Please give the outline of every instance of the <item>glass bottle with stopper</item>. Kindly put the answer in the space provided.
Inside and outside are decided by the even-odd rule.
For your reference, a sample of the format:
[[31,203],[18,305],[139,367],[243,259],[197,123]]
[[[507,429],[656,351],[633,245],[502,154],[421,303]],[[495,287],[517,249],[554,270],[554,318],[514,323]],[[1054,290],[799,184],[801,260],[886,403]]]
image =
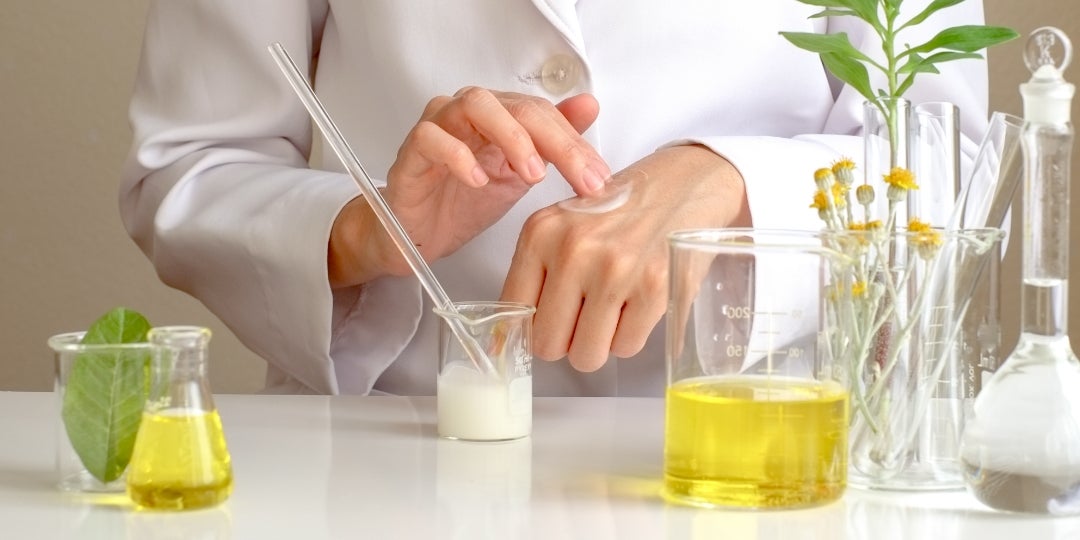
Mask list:
[[1024,184],[1021,333],[1017,346],[977,397],[973,416],[965,427],[961,450],[968,489],[983,503],[998,510],[1055,515],[1080,515],[1080,363],[1073,351],[1067,333],[1067,289],[1069,246],[1069,164],[1074,135],[1070,121],[1070,107],[1075,87],[1065,81],[1062,74],[1071,59],[1071,45],[1064,33],[1054,27],[1035,29],[1028,41],[1023,59],[1033,75],[1029,82],[1021,85],[1025,120],[1022,136],[1025,173]]

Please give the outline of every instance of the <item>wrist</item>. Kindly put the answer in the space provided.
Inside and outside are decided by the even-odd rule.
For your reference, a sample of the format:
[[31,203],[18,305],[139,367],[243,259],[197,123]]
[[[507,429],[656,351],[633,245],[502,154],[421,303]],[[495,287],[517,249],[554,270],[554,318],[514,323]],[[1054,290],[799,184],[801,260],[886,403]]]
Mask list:
[[392,257],[399,256],[391,240],[386,236],[371,207],[361,195],[346,203],[335,219],[328,242],[327,260],[328,278],[332,288],[338,288],[359,285],[386,275],[401,275],[401,271],[395,271],[390,262]]
[[695,179],[696,186],[690,186],[690,190],[699,190],[699,195],[704,200],[710,200],[715,209],[712,213],[714,220],[709,226],[718,227],[751,227],[752,223],[744,179],[740,171],[728,160],[705,145],[697,143],[675,144],[663,148],[659,151],[678,153],[678,159],[687,169],[687,176]]

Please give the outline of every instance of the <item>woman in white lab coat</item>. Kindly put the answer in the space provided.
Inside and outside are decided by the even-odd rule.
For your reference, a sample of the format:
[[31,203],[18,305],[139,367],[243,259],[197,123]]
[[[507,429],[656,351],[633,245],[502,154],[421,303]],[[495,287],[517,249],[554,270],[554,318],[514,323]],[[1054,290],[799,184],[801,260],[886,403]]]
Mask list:
[[[816,56],[787,44],[778,31],[846,32],[869,55],[880,47],[855,18],[807,18],[817,10],[791,0],[464,0],[460,2],[292,0],[151,1],[141,64],[130,111],[135,137],[119,194],[124,224],[166,283],[194,295],[226,323],[246,345],[269,362],[267,389],[281,392],[433,394],[438,321],[415,279],[392,251],[350,179],[329,151],[309,163],[314,134],[306,113],[267,54],[266,45],[279,40],[313,77],[316,90],[372,176],[388,180],[387,196],[454,300],[514,300],[534,303],[536,355],[534,385],[536,395],[660,394],[664,385],[662,316],[665,308],[666,233],[677,228],[738,225],[817,229],[817,214],[809,208],[813,171],[843,156],[861,157],[860,122],[863,97],[829,76]],[[952,101],[962,110],[962,150],[970,156],[986,124],[986,63],[970,60],[943,65],[940,75],[923,75],[907,95],[913,102]],[[576,193],[588,197],[596,181],[628,167],[646,172],[620,210],[593,215],[569,212],[551,205]],[[983,22],[978,0],[945,9],[903,37],[916,44],[946,26]],[[903,8],[916,12],[926,1],[907,0]]]

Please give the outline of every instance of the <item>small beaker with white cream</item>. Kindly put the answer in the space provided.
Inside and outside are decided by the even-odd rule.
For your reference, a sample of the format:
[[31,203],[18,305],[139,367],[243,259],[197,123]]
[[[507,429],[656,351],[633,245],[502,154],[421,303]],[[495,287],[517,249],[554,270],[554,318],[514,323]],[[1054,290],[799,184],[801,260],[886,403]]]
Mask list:
[[[446,319],[440,330],[439,353],[439,367],[437,383],[438,432],[441,437],[477,441],[494,441],[518,439],[530,435],[532,422],[532,381],[531,370],[532,348],[531,324],[535,308],[529,305],[504,302],[455,302],[455,312],[435,308],[435,312]],[[448,325],[455,320],[486,354],[493,370],[480,370]]]

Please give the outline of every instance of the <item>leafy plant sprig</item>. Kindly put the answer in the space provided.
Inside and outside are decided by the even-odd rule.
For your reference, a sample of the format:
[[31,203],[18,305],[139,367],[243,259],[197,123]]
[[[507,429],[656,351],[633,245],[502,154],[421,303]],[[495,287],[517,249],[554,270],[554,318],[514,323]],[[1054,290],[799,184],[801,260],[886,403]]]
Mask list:
[[[802,32],[781,32],[782,36],[799,48],[818,54],[827,70],[839,79],[856,90],[879,109],[889,127],[893,158],[896,152],[896,106],[886,106],[902,96],[913,84],[919,73],[939,73],[937,65],[950,61],[983,58],[977,51],[1017,38],[1018,33],[1007,27],[981,25],[963,25],[943,29],[924,43],[900,48],[899,36],[902,31],[918,25],[940,10],[959,4],[966,0],[933,0],[921,11],[905,21],[900,20],[902,0],[796,0],[801,3],[825,8],[809,18],[852,16],[863,21],[880,37],[884,61],[875,60],[854,46],[846,33],[823,34]],[[872,88],[869,68],[879,71],[885,76],[886,88]]]

